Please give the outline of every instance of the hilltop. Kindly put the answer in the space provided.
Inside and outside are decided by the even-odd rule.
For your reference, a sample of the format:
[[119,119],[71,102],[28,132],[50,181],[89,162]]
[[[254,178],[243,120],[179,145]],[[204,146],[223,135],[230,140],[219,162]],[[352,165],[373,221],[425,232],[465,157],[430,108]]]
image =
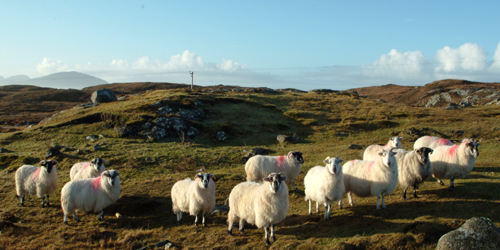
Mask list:
[[[170,190],[176,181],[193,176],[202,167],[217,176],[216,203],[221,207],[235,185],[245,180],[244,165],[249,152],[262,148],[270,155],[285,155],[290,151],[302,151],[305,160],[301,173],[295,182],[301,192],[289,191],[290,208],[286,219],[276,226],[277,241],[270,248],[335,249],[433,249],[442,235],[457,228],[470,217],[489,217],[498,227],[500,218],[496,211],[499,205],[500,171],[496,154],[500,146],[500,113],[496,105],[476,105],[458,110],[446,110],[441,107],[424,108],[383,102],[354,91],[313,91],[306,93],[228,86],[196,87],[191,91],[182,85],[143,83],[112,85],[115,91],[122,91],[120,100],[87,108],[75,106],[79,101],[72,102],[54,90],[30,86],[10,86],[1,93],[13,103],[28,98],[44,104],[44,94],[53,93],[52,99],[66,101],[74,107],[54,112],[50,117],[30,128],[0,134],[0,178],[3,184],[0,188],[0,211],[1,241],[6,248],[43,248],[72,249],[76,248],[137,249],[168,240],[183,248],[231,248],[268,249],[263,242],[263,231],[250,226],[244,235],[227,236],[227,212],[218,212],[208,216],[208,227],[193,227],[193,216],[184,215],[184,224],[178,226],[171,208]],[[346,161],[361,158],[365,147],[371,144],[385,144],[390,136],[402,136],[403,149],[411,149],[415,140],[425,134],[440,136],[458,143],[464,138],[482,138],[479,157],[472,172],[465,178],[455,180],[455,191],[451,192],[433,181],[426,182],[419,187],[419,198],[401,199],[403,188],[399,187],[386,198],[387,210],[375,210],[376,198],[355,198],[355,207],[333,208],[331,220],[324,222],[322,214],[308,215],[304,194],[303,178],[309,169],[322,163],[326,156],[338,156]],[[106,159],[106,168],[120,171],[122,194],[117,203],[104,210],[105,219],[99,223],[93,214],[81,214],[82,222],[64,225],[59,195],[64,184],[68,182],[70,168],[75,162],[88,161],[97,157]],[[59,186],[51,200],[52,207],[41,209],[39,199],[33,196],[26,197],[26,207],[19,207],[19,199],[15,197],[14,172],[23,164],[36,165],[49,154],[49,158],[58,161]],[[292,142],[279,143],[276,139],[278,135],[288,135],[297,138]],[[16,87],[29,94],[10,97]],[[85,89],[74,93],[89,96],[92,90]],[[124,217],[118,219],[113,215],[118,212]],[[141,91],[146,86],[156,90]],[[51,232],[50,237],[40,232]]]

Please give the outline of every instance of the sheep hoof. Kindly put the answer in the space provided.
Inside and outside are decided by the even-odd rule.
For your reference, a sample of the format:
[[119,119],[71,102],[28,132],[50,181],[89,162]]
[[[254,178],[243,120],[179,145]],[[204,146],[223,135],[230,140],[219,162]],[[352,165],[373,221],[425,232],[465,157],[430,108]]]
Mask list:
[[102,218],[100,217],[98,217],[98,221],[102,221]]
[[68,225],[68,222],[66,221],[63,222],[65,223],[63,224]]
[[245,233],[243,229],[239,230],[241,235],[244,235]]
[[454,186],[450,186],[449,189],[451,191],[455,190],[454,189]]
[[195,227],[199,226],[198,225],[197,221],[196,223],[195,221]]
[[266,245],[270,245],[270,243],[269,239],[266,239],[265,241]]
[[180,225],[182,224],[182,220],[178,220],[177,222],[179,226]]
[[202,226],[207,227],[207,224],[205,223],[202,224],[204,225]]
[[231,235],[232,235],[232,233],[229,229],[228,231],[228,234]]
[[276,239],[274,235],[271,239],[272,239],[274,243],[276,241]]

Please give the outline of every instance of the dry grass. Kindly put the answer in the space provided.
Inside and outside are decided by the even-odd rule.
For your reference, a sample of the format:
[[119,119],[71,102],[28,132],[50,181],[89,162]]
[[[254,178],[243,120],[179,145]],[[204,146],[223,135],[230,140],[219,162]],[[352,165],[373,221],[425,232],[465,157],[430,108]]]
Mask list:
[[[305,163],[296,183],[303,190],[303,179],[308,169],[321,164],[326,156],[338,156],[346,160],[361,158],[363,151],[347,149],[350,144],[367,145],[377,143],[385,143],[390,136],[398,135],[404,137],[403,143],[404,149],[410,149],[418,136],[406,133],[413,127],[457,141],[465,137],[483,138],[480,157],[469,177],[455,181],[456,189],[452,192],[434,182],[426,182],[419,190],[420,198],[401,199],[402,189],[398,187],[393,194],[386,198],[387,210],[377,211],[375,207],[376,198],[355,198],[355,206],[343,209],[333,208],[331,221],[325,222],[319,214],[308,216],[303,192],[290,192],[290,207],[287,218],[277,226],[277,241],[268,248],[275,249],[429,249],[434,248],[441,235],[460,226],[466,220],[475,216],[489,217],[499,226],[500,169],[496,155],[500,147],[500,113],[497,107],[478,106],[454,111],[411,107],[378,102],[347,93],[335,94],[273,94],[243,93],[193,94],[177,90],[163,90],[127,97],[125,101],[105,104],[89,109],[72,109],[58,115],[51,122],[21,132],[0,134],[0,147],[10,151],[0,154],[0,220],[0,241],[5,249],[73,249],[78,248],[135,249],[168,240],[177,246],[188,249],[210,248],[223,249],[266,249],[263,239],[263,230],[252,227],[243,235],[228,236],[226,223],[227,213],[211,215],[208,219],[208,227],[194,227],[194,217],[185,216],[184,225],[178,226],[171,210],[170,190],[175,181],[194,176],[196,170],[203,167],[217,176],[217,204],[223,204],[234,186],[245,179],[243,149],[262,147],[275,151],[274,155],[282,155],[294,149],[304,153]],[[69,227],[62,223],[63,215],[58,198],[62,187],[69,179],[69,169],[75,162],[88,160],[100,156],[108,161],[107,168],[120,170],[122,183],[122,194],[119,200],[105,210],[105,221],[99,222],[94,214],[82,215],[80,224],[70,220]],[[178,136],[160,141],[153,141],[137,137],[120,138],[112,131],[115,125],[133,124],[141,121],[138,115],[155,115],[152,103],[163,101],[170,106],[189,106],[195,100],[201,101],[209,115],[206,120],[196,123],[203,135],[182,140]],[[51,199],[52,207],[41,209],[39,199],[32,196],[27,198],[25,207],[20,207],[19,200],[15,197],[14,172],[21,164],[37,164],[45,155],[46,149],[57,144],[70,148],[54,158],[60,162],[58,167],[59,187]],[[275,139],[277,134],[294,134],[300,139],[297,144],[279,145]],[[229,142],[222,143],[215,140],[214,135],[219,129],[229,133]],[[105,136],[95,142],[86,141],[84,137],[91,134]],[[94,151],[91,147],[96,143],[103,145],[104,150]],[[87,150],[85,154],[79,156],[73,149]],[[113,215],[118,212],[123,216],[120,220]],[[464,133],[450,133],[459,129]]]

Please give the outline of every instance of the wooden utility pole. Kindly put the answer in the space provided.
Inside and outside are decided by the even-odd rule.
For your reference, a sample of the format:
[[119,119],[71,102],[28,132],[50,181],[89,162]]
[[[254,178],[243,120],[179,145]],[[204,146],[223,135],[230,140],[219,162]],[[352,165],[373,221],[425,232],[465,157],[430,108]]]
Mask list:
[[193,73],[195,72],[191,71],[190,72],[192,80],[191,87],[191,91],[193,88]]

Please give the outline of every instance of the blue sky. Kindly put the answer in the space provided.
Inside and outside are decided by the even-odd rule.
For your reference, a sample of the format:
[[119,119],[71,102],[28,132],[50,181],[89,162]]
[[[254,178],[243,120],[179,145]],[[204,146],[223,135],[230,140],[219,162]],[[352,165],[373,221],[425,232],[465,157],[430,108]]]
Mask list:
[[189,71],[194,71],[194,82],[198,85],[235,85],[253,87],[285,88],[289,87],[307,90],[318,88],[343,89],[392,83],[400,85],[423,85],[436,80],[454,78],[488,82],[500,82],[500,17],[498,13],[500,1],[188,1],[7,1],[0,1],[0,75],[4,78],[23,74],[33,78],[64,71],[76,71],[92,75],[110,82],[156,81],[160,82],[191,83]]

